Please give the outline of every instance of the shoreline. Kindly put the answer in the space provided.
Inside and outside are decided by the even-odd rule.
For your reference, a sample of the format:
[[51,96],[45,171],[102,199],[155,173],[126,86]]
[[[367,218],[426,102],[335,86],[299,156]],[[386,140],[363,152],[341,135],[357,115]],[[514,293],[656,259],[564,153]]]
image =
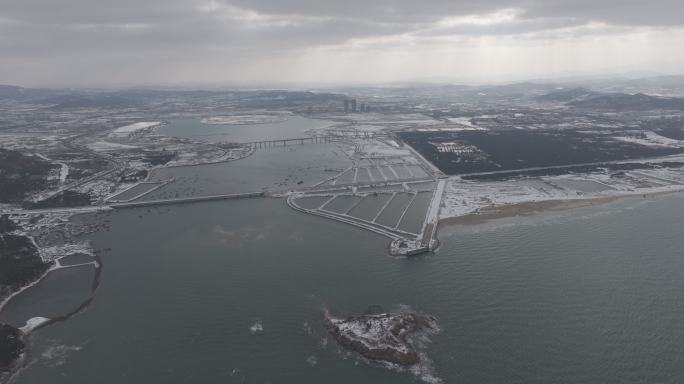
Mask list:
[[530,217],[543,212],[560,212],[575,209],[607,204],[621,200],[625,200],[630,198],[637,199],[641,199],[679,193],[684,192],[684,188],[675,190],[640,193],[625,194],[610,196],[600,196],[572,199],[561,199],[525,202],[514,204],[495,206],[489,206],[475,212],[460,216],[448,217],[442,218],[438,221],[440,226],[448,227],[464,225],[471,226],[482,224],[495,220],[516,217]]
[[[22,328],[17,328],[20,333],[25,345],[23,352],[12,364],[10,369],[0,374],[0,384],[10,383],[22,370],[28,367],[31,361],[31,347],[30,338],[33,333],[38,330],[60,322],[64,322],[76,315],[86,310],[94,300],[96,292],[99,286],[102,270],[102,261],[100,255],[95,254],[92,262],[68,266],[61,266],[57,260],[55,266],[47,271],[41,278],[26,286],[9,297],[2,304],[0,312],[10,300],[27,289],[34,286],[40,282],[52,272],[64,269],[92,265],[94,269],[94,275],[90,290],[90,296],[74,309],[71,310],[62,315],[51,318],[46,318],[40,323],[25,330]],[[25,327],[31,322],[29,321]]]

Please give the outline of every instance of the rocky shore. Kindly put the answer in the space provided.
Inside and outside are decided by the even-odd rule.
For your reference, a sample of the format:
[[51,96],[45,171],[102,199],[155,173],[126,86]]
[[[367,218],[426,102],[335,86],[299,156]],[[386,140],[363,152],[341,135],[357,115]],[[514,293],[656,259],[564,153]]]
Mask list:
[[4,324],[0,324],[0,383],[4,383],[7,380],[20,364],[21,357],[23,356],[26,346],[23,340],[23,333],[19,330],[11,326]]
[[33,240],[29,237],[24,235],[14,234],[0,233],[0,307],[5,299],[14,292],[43,276],[52,264],[41,259],[40,253]]
[[433,332],[437,330],[435,317],[409,312],[400,313],[368,313],[358,316],[353,316],[345,318],[334,318],[327,312],[323,321],[324,326],[341,347],[357,353],[370,360],[387,362],[404,366],[411,366],[420,362],[420,356],[411,341],[412,336],[422,331]]

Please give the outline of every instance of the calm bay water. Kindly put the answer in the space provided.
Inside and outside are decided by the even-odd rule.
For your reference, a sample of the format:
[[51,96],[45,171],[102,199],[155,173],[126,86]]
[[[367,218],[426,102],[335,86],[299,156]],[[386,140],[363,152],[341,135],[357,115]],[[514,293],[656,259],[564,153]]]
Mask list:
[[337,144],[295,145],[283,147],[260,149],[246,159],[209,165],[167,168],[163,168],[153,171],[151,180],[166,180],[174,177],[175,181],[145,196],[142,200],[149,200],[218,194],[266,191],[285,191],[313,185],[320,181],[334,176],[353,164]]
[[299,116],[290,116],[285,120],[271,123],[259,124],[204,124],[198,119],[177,119],[170,121],[169,125],[163,126],[160,131],[164,135],[181,137],[210,142],[247,142],[308,137],[307,131],[319,129],[330,126],[335,122],[324,120],[307,118]]
[[[448,383],[597,383],[683,382],[684,378],[684,239],[681,235],[684,197],[674,195],[651,201],[633,199],[598,207],[495,222],[472,227],[453,227],[441,229],[442,246],[435,255],[398,260],[385,255],[386,239],[350,226],[290,210],[280,198],[204,203],[149,209],[123,210],[112,213],[111,231],[92,235],[97,248],[113,248],[103,255],[104,268],[100,287],[92,305],[83,314],[35,333],[33,345],[35,363],[18,377],[16,383],[410,383],[420,379],[410,373],[387,370],[342,354],[331,340],[323,348],[322,307],[339,314],[361,313],[369,304],[389,308],[402,304],[436,316],[442,329],[426,350],[432,361],[433,375]],[[249,328],[258,322],[264,331],[253,334]]]
[[[277,146],[259,149],[246,159],[208,165],[165,168],[153,170],[150,180],[161,181],[174,178],[175,181],[145,196],[142,200],[150,200],[219,194],[267,191],[285,191],[304,186],[309,186],[333,176],[353,164],[338,144],[303,144],[290,143],[286,146]],[[161,134],[211,142],[246,142],[306,137],[308,131],[319,129],[332,125],[332,121],[305,118],[300,116],[292,116],[286,120],[273,123],[237,125],[214,125],[204,124],[196,119],[176,119],[161,128]]]

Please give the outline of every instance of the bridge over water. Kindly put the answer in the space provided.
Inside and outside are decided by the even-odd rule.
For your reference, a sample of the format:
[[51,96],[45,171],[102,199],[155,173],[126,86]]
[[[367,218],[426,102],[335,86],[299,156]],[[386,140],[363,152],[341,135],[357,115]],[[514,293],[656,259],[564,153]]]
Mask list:
[[289,145],[296,145],[325,143],[329,143],[337,140],[329,136],[320,136],[316,135],[316,136],[281,139],[247,142],[239,143],[255,148],[260,148],[281,147]]
[[263,192],[255,192],[249,193],[228,194],[204,196],[167,199],[153,200],[129,202],[110,204],[109,206],[115,209],[154,206],[167,205],[189,203],[220,200],[241,199],[263,197],[267,195]]

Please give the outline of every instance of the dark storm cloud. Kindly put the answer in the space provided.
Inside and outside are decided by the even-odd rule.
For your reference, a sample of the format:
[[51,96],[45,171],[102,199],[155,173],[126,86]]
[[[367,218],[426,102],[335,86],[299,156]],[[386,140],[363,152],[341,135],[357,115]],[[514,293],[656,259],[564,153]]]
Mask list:
[[216,6],[221,4],[208,1],[146,1],[140,7],[138,1],[124,1],[95,6],[93,1],[70,0],[59,2],[46,1],[28,0],[16,3],[4,9],[0,15],[0,47],[6,49],[5,53],[36,50],[43,53],[52,49],[59,50],[64,47],[71,49],[126,49],[147,48],[153,50],[168,46],[182,48],[187,46],[264,47],[279,49],[334,43],[353,38],[406,32],[407,26],[402,24],[375,22],[330,16],[320,17],[311,17],[301,14],[261,14],[249,9],[237,8],[225,3],[226,7]]
[[[410,32],[447,17],[493,13],[503,9],[521,10],[520,16],[531,28],[552,28],[570,23],[604,22],[609,24],[645,26],[678,25],[684,23],[684,2],[677,0],[491,0],[465,1],[441,0],[342,0],[331,1],[309,0],[218,0],[214,1],[192,0],[59,0],[5,0],[0,3],[0,20],[19,22],[16,26],[31,27],[36,24],[49,24],[65,28],[91,25],[116,26],[143,24],[165,28],[171,33],[174,27],[192,26],[197,28],[197,38],[203,38],[207,23],[216,23],[216,27],[230,27],[231,23],[257,23],[254,18],[241,19],[238,14],[233,20],[218,19],[214,13],[226,12],[222,7],[271,19],[274,27],[292,22],[288,25],[290,30],[301,29],[304,40],[314,27],[318,27],[318,33],[333,40],[365,35]],[[478,28],[477,33],[487,33],[486,28]],[[189,37],[194,34],[186,30]]]

